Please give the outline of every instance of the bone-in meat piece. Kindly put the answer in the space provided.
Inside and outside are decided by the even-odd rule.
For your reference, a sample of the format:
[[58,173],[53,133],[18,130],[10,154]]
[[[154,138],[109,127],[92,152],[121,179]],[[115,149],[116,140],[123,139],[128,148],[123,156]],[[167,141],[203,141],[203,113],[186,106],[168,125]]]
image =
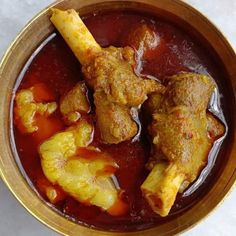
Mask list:
[[[137,76],[134,72],[135,61],[133,48],[129,47],[121,48],[109,47],[104,49],[99,46],[87,28],[82,21],[77,12],[73,10],[63,11],[56,9],[52,9],[53,13],[51,20],[72,50],[82,65],[82,70],[85,76],[86,81],[91,88],[97,93],[103,96],[102,101],[106,106],[102,109],[96,107],[96,115],[99,121],[98,123],[98,127],[100,131],[102,140],[105,143],[118,143],[132,138],[137,132],[137,126],[129,111],[133,107],[139,107],[147,98],[147,94],[164,89],[163,87],[153,80],[145,79]],[[113,114],[120,114],[120,116],[112,115],[104,119],[104,115],[110,112],[110,107],[113,107]],[[126,120],[127,124],[125,128],[127,132],[123,132],[124,126],[123,121]],[[95,95],[95,106],[99,103]],[[108,120],[108,124],[103,124],[103,120]],[[111,127],[116,127],[117,131],[116,131]]]
[[167,216],[174,203],[177,193],[182,191],[197,178],[201,170],[207,164],[207,157],[215,139],[224,133],[224,126],[211,115],[207,115],[207,106],[215,86],[214,81],[209,77],[205,75],[200,75],[192,73],[181,73],[170,78],[165,92],[163,96],[158,95],[152,96],[147,108],[152,114],[153,120],[149,130],[153,141],[153,146],[152,155],[147,166],[151,171],[149,175],[141,187],[143,193],[153,210],[161,216]]

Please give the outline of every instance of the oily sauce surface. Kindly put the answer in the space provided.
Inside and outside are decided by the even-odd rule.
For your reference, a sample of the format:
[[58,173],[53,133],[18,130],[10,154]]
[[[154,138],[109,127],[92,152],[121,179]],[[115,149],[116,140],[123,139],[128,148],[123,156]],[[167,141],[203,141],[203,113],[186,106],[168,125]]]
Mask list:
[[[88,226],[107,230],[124,231],[140,230],[160,224],[167,221],[171,218],[176,217],[193,204],[206,192],[214,175],[217,171],[219,164],[215,165],[210,174],[202,185],[190,195],[185,197],[179,194],[175,204],[168,217],[162,218],[152,211],[142,196],[140,188],[148,173],[145,169],[145,163],[147,162],[150,150],[150,145],[144,128],[139,141],[133,142],[129,141],[115,145],[107,145],[101,144],[95,135],[95,142],[103,150],[111,154],[119,166],[116,176],[121,188],[125,190],[124,197],[129,206],[129,212],[125,215],[121,217],[113,217],[94,206],[86,206],[78,202],[68,195],[62,197],[61,201],[53,206],[63,214],[72,219]],[[109,45],[118,46],[128,46],[127,36],[131,30],[144,23],[150,26],[157,34],[160,39],[160,43],[157,49],[153,51],[151,56],[142,61],[138,61],[140,74],[154,76],[161,80],[166,76],[172,75],[182,71],[190,71],[200,73],[209,74],[215,79],[218,84],[220,91],[222,90],[219,78],[220,72],[215,64],[206,52],[184,32],[172,25],[161,20],[151,16],[141,15],[134,12],[116,12],[102,13],[86,16],[83,20],[99,44],[104,47]],[[43,83],[47,85],[47,89],[53,93],[56,101],[69,90],[79,81],[83,79],[80,68],[80,65],[64,41],[60,36],[56,35],[39,53],[34,59],[28,68],[24,76],[18,89],[27,88],[39,83]],[[16,127],[14,130],[14,134],[16,146],[21,163],[26,173],[32,184],[44,199],[48,201],[42,190],[47,181],[43,174],[37,149],[39,144],[46,138],[57,132],[66,128],[62,120],[61,114],[58,111],[52,118],[54,123],[57,124],[53,130],[48,130],[45,124],[45,133],[40,138],[37,134],[27,135],[22,135]],[[65,195],[61,189],[61,195]],[[220,156],[217,161],[220,163]]]

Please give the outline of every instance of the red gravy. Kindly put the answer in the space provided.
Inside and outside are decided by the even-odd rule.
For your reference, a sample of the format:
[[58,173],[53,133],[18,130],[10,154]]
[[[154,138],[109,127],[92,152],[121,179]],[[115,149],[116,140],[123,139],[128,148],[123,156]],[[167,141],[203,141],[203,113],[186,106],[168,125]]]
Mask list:
[[[111,154],[119,166],[119,170],[115,174],[121,188],[125,190],[124,198],[129,206],[129,211],[125,216],[114,217],[94,206],[85,206],[66,194],[57,186],[63,196],[61,201],[51,206],[66,217],[81,224],[105,230],[120,231],[129,231],[145,229],[161,224],[181,214],[188,209],[206,193],[215,179],[220,168],[224,151],[224,145],[219,144],[214,147],[214,151],[219,151],[216,161],[213,151],[209,156],[210,164],[204,169],[205,171],[202,175],[203,180],[187,193],[179,194],[175,203],[168,217],[162,218],[153,212],[141,194],[140,186],[146,178],[148,173],[145,168],[145,163],[147,162],[150,150],[150,146],[147,133],[143,127],[139,141],[131,141],[113,145],[105,145],[100,143],[99,139],[95,136],[95,142],[101,149]],[[179,28],[158,18],[133,12],[118,11],[108,13],[102,12],[84,17],[85,23],[99,44],[105,47],[110,45],[117,46],[126,46],[128,33],[144,22],[157,32],[161,40],[160,47],[154,53],[151,58],[137,62],[141,65],[139,73],[157,77],[160,81],[166,76],[172,75],[182,71],[189,71],[211,75],[216,81],[219,87],[220,94],[224,94],[224,87],[221,82],[221,71],[210,55],[189,36]],[[80,65],[62,38],[57,34],[48,40],[31,62],[27,64],[18,81],[20,85],[17,89],[28,88],[38,83],[45,83],[47,87],[55,96],[56,101],[59,102],[59,98],[74,86],[78,81],[83,80]],[[37,133],[26,135],[21,134],[18,129],[14,126],[14,139],[22,170],[26,174],[26,178],[39,194],[45,202],[49,202],[42,190],[42,186],[47,183],[42,171],[37,148],[40,142],[53,133],[66,128],[62,121],[61,113],[57,112],[52,119],[57,125],[55,130],[48,130],[46,125],[40,124],[46,129],[42,137],[38,137]],[[221,97],[220,113],[227,108],[224,101],[225,97]],[[224,122],[223,113],[215,114]],[[140,117],[143,122],[147,121],[145,117]],[[95,112],[92,108],[91,118]]]

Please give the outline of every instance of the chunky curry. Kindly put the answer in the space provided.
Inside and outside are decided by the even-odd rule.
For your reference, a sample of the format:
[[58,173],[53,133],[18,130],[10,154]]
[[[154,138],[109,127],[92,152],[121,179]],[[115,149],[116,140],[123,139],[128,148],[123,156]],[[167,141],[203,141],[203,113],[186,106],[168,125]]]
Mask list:
[[[124,24],[120,26],[120,31],[111,33],[111,37],[101,35],[98,28],[93,28],[94,22],[103,22],[102,13],[93,22],[93,16],[85,20],[95,34],[91,33],[79,16],[74,10],[61,11],[53,8],[51,20],[73,52],[79,62],[78,64],[61,39],[53,39],[35,59],[26,74],[15,96],[14,115],[16,142],[21,160],[27,173],[40,193],[57,208],[65,214],[78,220],[97,227],[106,228],[106,223],[112,224],[111,228],[117,230],[122,228],[124,222],[129,230],[133,225],[140,224],[142,228],[150,227],[160,220],[159,215],[163,217],[168,215],[178,202],[178,196],[186,190],[198,177],[201,171],[207,164],[207,158],[215,140],[224,135],[225,127],[215,116],[208,111],[208,105],[213,93],[218,87],[209,74],[190,69],[201,60],[189,45],[177,45],[184,37],[173,27],[167,24],[164,30],[146,17],[136,15],[114,12],[115,17],[110,17],[111,23],[118,19]],[[99,44],[99,37],[104,37],[109,42]],[[27,139],[33,144],[27,151]],[[188,39],[182,42],[189,44],[193,43]],[[185,50],[192,56],[191,61]],[[132,27],[127,29],[129,23]]]

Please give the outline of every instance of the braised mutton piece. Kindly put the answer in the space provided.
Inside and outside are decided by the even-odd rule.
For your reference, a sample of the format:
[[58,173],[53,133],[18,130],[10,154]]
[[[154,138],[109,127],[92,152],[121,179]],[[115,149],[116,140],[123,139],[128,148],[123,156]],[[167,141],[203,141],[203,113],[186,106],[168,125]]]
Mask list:
[[[103,49],[97,43],[78,15],[74,10],[62,11],[57,9],[53,9],[53,14],[51,20],[58,30],[62,35],[82,65],[82,70],[86,78],[86,81],[91,88],[95,91],[94,100],[96,107],[96,114],[98,122],[98,127],[100,131],[102,139],[104,143],[118,143],[132,138],[137,132],[137,125],[133,120],[130,111],[130,107],[137,107],[143,103],[147,98],[147,94],[163,89],[157,82],[150,80],[146,80],[137,76],[134,72],[135,61],[134,56],[134,52],[131,47],[119,48],[111,47]],[[102,123],[108,120],[109,117],[109,122],[106,124]],[[126,124],[124,129],[124,120]],[[104,107],[103,110],[99,108]],[[107,116],[110,112],[111,114]]]
[[66,123],[68,124],[72,124],[76,122],[80,119],[81,115],[81,113],[89,113],[90,109],[90,106],[87,95],[87,89],[85,84],[80,82],[75,86],[66,94],[63,97],[60,102],[60,110]]
[[153,116],[153,121],[150,129],[150,133],[153,139],[153,153],[147,165],[151,172],[141,187],[143,193],[145,197],[154,211],[162,216],[167,216],[174,203],[177,193],[182,191],[197,178],[202,168],[206,165],[208,153],[215,139],[224,133],[224,128],[222,124],[211,115],[207,115],[207,106],[215,86],[215,84],[211,78],[205,75],[200,75],[192,73],[181,73],[170,78],[164,96],[158,95],[152,96],[147,107]]

